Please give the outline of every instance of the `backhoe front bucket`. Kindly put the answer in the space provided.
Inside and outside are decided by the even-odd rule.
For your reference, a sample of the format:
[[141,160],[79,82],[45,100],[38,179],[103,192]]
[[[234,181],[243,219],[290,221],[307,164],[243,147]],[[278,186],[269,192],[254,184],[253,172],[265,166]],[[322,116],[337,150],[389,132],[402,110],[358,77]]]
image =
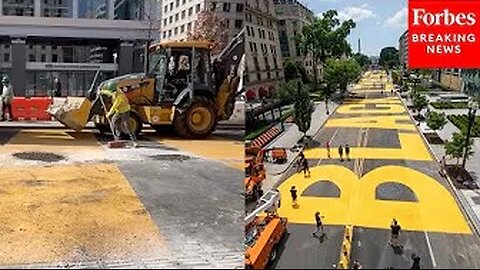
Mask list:
[[66,102],[59,106],[52,106],[46,111],[51,115],[57,120],[67,127],[75,130],[79,132],[84,128],[89,120],[89,118],[92,106],[92,102],[86,98],[72,102]]

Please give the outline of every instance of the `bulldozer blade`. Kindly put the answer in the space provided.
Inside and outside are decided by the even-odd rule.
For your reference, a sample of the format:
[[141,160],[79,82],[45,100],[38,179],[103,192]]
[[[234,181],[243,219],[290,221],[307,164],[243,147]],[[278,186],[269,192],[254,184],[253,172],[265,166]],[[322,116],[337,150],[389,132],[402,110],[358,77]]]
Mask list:
[[59,106],[52,106],[46,111],[65,126],[73,129],[79,132],[84,128],[89,120],[90,112],[92,107],[92,103],[89,99],[85,98],[79,101],[71,103],[65,103]]

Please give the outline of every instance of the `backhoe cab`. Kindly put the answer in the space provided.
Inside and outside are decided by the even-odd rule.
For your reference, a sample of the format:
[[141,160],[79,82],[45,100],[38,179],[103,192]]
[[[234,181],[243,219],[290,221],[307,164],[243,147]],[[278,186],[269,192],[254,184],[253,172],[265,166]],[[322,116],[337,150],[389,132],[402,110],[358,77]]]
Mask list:
[[95,89],[94,82],[86,98],[81,104],[52,108],[48,111],[57,119],[65,125],[78,131],[84,128],[87,122],[93,118],[96,126],[100,131],[109,131],[108,122],[105,115],[111,105],[110,98],[106,95],[101,95],[102,91],[124,91],[132,108],[129,124],[129,128],[137,134],[141,132],[144,123],[149,124],[159,132],[163,127],[172,125],[179,135],[190,138],[204,138],[213,132],[218,121],[229,119],[233,112],[235,99],[242,75],[244,63],[243,43],[245,39],[241,31],[212,62],[210,53],[212,48],[212,43],[204,41],[174,41],[164,42],[150,46],[149,69],[146,74],[130,74],[114,78],[103,82]]

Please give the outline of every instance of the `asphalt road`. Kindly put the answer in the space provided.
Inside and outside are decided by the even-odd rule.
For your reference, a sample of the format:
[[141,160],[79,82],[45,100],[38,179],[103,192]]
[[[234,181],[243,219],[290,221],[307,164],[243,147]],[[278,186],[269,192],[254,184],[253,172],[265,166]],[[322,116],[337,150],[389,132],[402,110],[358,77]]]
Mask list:
[[[105,143],[110,139],[87,131],[77,135],[61,129],[17,129],[10,127],[0,129],[0,221],[0,267],[69,267],[116,268],[120,267],[143,268],[228,268],[241,267],[243,263],[243,222],[244,206],[242,181],[243,171],[238,169],[237,163],[243,159],[243,129],[219,129],[211,137],[201,141],[191,141],[147,132],[141,139],[139,148],[109,149]],[[40,157],[50,161],[22,160],[14,157],[15,153],[25,153],[31,157]],[[61,159],[53,162],[50,154],[60,155]],[[40,151],[41,155],[27,154]]]
[[[358,259],[364,269],[410,268],[412,261],[410,256],[414,253],[421,257],[421,268],[478,268],[480,264],[480,239],[473,232],[464,212],[456,201],[450,186],[438,173],[438,166],[419,139],[418,133],[408,118],[372,127],[374,121],[382,122],[390,116],[409,116],[395,100],[387,99],[390,94],[366,88],[357,90],[354,100],[341,106],[312,140],[305,152],[312,172],[312,178],[305,178],[293,168],[289,169],[276,186],[284,194],[281,199],[286,201],[278,212],[289,219],[288,229],[290,234],[274,268],[332,268],[333,263],[338,266],[343,238],[344,225],[353,225],[353,239],[350,254],[351,261]],[[388,243],[390,233],[389,227],[391,218],[397,218],[403,229],[399,239],[404,248],[392,248]],[[318,210],[325,216],[324,221],[327,226],[325,241],[319,241],[310,235],[315,228],[313,215]],[[300,193],[298,210],[291,209],[288,190],[295,184]],[[352,160],[339,161],[337,146],[350,144]],[[325,143],[331,139],[331,159],[326,157]],[[429,199],[424,195],[437,193],[441,195]],[[362,124],[355,123],[356,117],[364,117]],[[350,107],[360,104],[369,103],[360,108]],[[406,125],[399,128],[391,127],[400,124]]]

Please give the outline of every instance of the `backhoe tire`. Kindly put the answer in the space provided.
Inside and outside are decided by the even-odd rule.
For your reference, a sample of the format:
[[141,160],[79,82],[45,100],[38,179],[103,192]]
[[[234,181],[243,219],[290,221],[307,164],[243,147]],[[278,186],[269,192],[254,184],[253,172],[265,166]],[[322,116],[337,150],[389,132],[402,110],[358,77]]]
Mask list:
[[217,122],[217,117],[214,102],[207,97],[201,96],[197,96],[191,101],[189,101],[180,106],[175,113],[174,124],[175,131],[181,136],[188,138],[201,139],[210,135],[215,129]]

